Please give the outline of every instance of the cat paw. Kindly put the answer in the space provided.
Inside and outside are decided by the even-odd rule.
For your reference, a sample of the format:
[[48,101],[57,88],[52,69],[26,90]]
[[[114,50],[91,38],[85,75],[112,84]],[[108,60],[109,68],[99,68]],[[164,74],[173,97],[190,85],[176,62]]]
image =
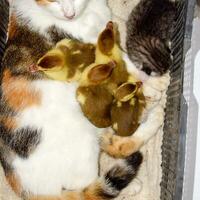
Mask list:
[[123,137],[115,135],[114,135],[111,133],[106,133],[102,135],[101,140],[101,145],[100,143],[102,150],[103,150],[111,156],[115,158],[124,158],[130,155],[139,150],[140,146],[142,146],[142,142],[139,139],[131,137]]
[[163,75],[158,77],[149,77],[147,81],[144,83],[150,87],[154,88],[155,90],[162,91],[167,90],[170,80],[170,78],[169,73],[167,73]]

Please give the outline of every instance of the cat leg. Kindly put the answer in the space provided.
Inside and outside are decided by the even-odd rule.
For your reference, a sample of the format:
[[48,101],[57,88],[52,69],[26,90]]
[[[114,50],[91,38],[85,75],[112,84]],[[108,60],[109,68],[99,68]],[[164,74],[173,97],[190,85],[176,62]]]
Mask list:
[[[155,107],[160,101],[162,105],[165,105],[164,101],[163,103],[163,95],[165,95],[165,91],[166,91],[170,81],[170,78],[168,73],[165,74],[159,77],[149,77],[148,80],[143,83],[143,93],[145,97],[146,104],[145,109],[143,113],[143,117],[144,116],[149,113],[147,112],[150,110],[154,107]],[[167,98],[165,97],[164,97],[165,100]]]
[[140,119],[140,123],[145,119],[146,119],[149,113],[152,109],[158,105],[162,98],[163,94],[163,92],[161,91],[159,91],[155,89],[148,84],[144,83],[143,86],[143,94],[145,97],[145,103],[146,101],[145,109],[143,111],[142,115]]
[[101,149],[101,150],[105,152],[111,156],[115,158],[124,158],[131,154],[136,150],[134,149],[139,149],[142,144],[142,139],[141,141],[137,140],[137,138],[132,139],[129,135],[129,137],[123,137],[112,134],[114,133],[108,132],[101,135],[100,143]]
[[93,183],[81,191],[63,191],[61,195],[59,196],[37,196],[29,197],[28,200],[107,200],[112,199],[118,196],[122,189],[124,189],[136,176],[143,159],[143,157],[141,153],[137,152],[124,159],[120,160],[120,162],[116,164],[107,172],[102,176],[100,177]]
[[168,72],[163,75],[161,76],[149,76],[147,80],[144,83],[144,85],[148,85],[148,86],[153,88],[158,91],[163,91],[167,89],[170,81],[170,76]]
[[133,135],[128,137],[123,137],[115,135],[114,135],[110,132],[101,135],[101,140],[100,145],[102,150],[109,154],[110,156],[118,158],[124,158],[137,151],[153,137],[161,127],[163,123],[164,119],[164,111],[163,107],[159,104],[151,110],[147,117],[146,121],[140,124],[140,125]]

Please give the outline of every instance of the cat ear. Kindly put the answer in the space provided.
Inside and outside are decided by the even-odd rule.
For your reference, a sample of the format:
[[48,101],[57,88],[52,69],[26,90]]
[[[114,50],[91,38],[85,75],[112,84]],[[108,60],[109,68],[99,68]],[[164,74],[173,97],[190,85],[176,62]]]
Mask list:
[[114,26],[113,22],[109,22],[106,27],[106,28],[100,35],[98,39],[98,46],[100,50],[103,54],[107,54],[106,55],[110,53],[114,46],[115,42],[115,35]]
[[119,101],[124,102],[128,101],[132,98],[133,98],[136,93],[138,89],[139,88],[140,88],[142,84],[141,82],[133,83],[127,83],[129,82],[125,83],[118,87],[115,93],[115,98]]
[[88,78],[89,82],[94,84],[98,84],[104,81],[110,77],[114,68],[116,67],[116,63],[112,61],[106,64],[100,64],[95,66],[91,69],[90,70],[88,73]]
[[64,63],[64,56],[63,58],[62,54],[57,54],[49,53],[48,55],[48,53],[42,57],[38,62],[37,65],[40,70],[48,70],[52,69],[59,68],[63,67]]

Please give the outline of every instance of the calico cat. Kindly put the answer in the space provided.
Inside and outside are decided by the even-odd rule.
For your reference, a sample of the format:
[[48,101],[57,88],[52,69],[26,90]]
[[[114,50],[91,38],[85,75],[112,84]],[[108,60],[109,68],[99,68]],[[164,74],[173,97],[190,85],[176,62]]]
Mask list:
[[176,12],[176,4],[170,0],[141,0],[138,5],[134,8],[129,16],[128,20],[126,24],[127,30],[126,46],[129,57],[137,66],[148,74],[151,74],[152,71],[160,75],[164,74],[169,68],[171,64],[171,59],[169,43],[171,34],[173,30],[174,21]]
[[[100,6],[105,6],[105,1],[83,1],[77,0],[73,1],[31,0],[28,3],[24,0],[14,0],[12,6],[7,45],[2,64],[0,111],[0,159],[5,172],[6,177],[9,183],[18,196],[31,200],[90,199],[110,199],[116,197],[119,193],[135,176],[142,161],[142,155],[139,153],[135,153],[127,157],[108,171],[104,176],[98,178],[98,161],[100,149],[98,131],[83,115],[78,103],[75,98],[76,94],[76,84],[67,84],[57,81],[50,80],[41,73],[33,73],[32,70],[36,61],[61,39],[68,37],[73,37],[87,41],[97,40],[96,32],[103,24],[105,25],[107,21],[105,12],[102,17],[98,15]],[[65,2],[67,7],[69,2],[73,5],[74,14],[65,10]],[[81,16],[79,15],[88,16],[89,23],[85,25]],[[101,22],[97,26],[94,16]],[[64,189],[71,190],[76,190],[73,192],[68,192]],[[91,29],[96,31],[89,34]],[[109,9],[105,7],[105,11]]]
[[[28,0],[14,0],[12,5],[7,46],[2,64],[0,111],[0,159],[9,183],[18,195],[30,200],[48,200],[111,199],[117,196],[122,189],[134,178],[142,161],[142,155],[134,152],[153,135],[162,124],[163,109],[158,105],[152,110],[152,114],[138,130],[136,137],[123,139],[108,132],[104,129],[99,130],[90,123],[83,115],[76,98],[76,84],[67,84],[57,81],[50,80],[39,72],[32,72],[36,61],[62,39],[73,37],[87,42],[91,42],[97,39],[97,34],[109,20],[110,13],[106,14],[108,10],[105,1],[93,0],[76,0],[72,1],[64,0]],[[98,161],[100,149],[115,157],[124,158],[103,176],[98,178]],[[73,7],[69,13],[65,7],[70,2]],[[100,145],[98,132],[107,132],[100,135]],[[73,193],[65,190],[75,190]]]

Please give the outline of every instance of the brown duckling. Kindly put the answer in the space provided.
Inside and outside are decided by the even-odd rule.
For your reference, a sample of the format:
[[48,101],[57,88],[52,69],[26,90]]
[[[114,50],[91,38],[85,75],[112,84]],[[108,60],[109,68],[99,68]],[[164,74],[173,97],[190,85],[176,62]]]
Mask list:
[[138,127],[140,123],[140,119],[142,115],[143,111],[145,107],[145,98],[142,92],[142,87],[141,89],[142,84],[141,82],[137,82],[133,83],[128,82],[121,85],[117,90],[115,94],[115,100],[112,105],[111,111],[111,115],[112,127],[115,131],[117,135],[124,136],[129,136],[133,134],[136,130]]

